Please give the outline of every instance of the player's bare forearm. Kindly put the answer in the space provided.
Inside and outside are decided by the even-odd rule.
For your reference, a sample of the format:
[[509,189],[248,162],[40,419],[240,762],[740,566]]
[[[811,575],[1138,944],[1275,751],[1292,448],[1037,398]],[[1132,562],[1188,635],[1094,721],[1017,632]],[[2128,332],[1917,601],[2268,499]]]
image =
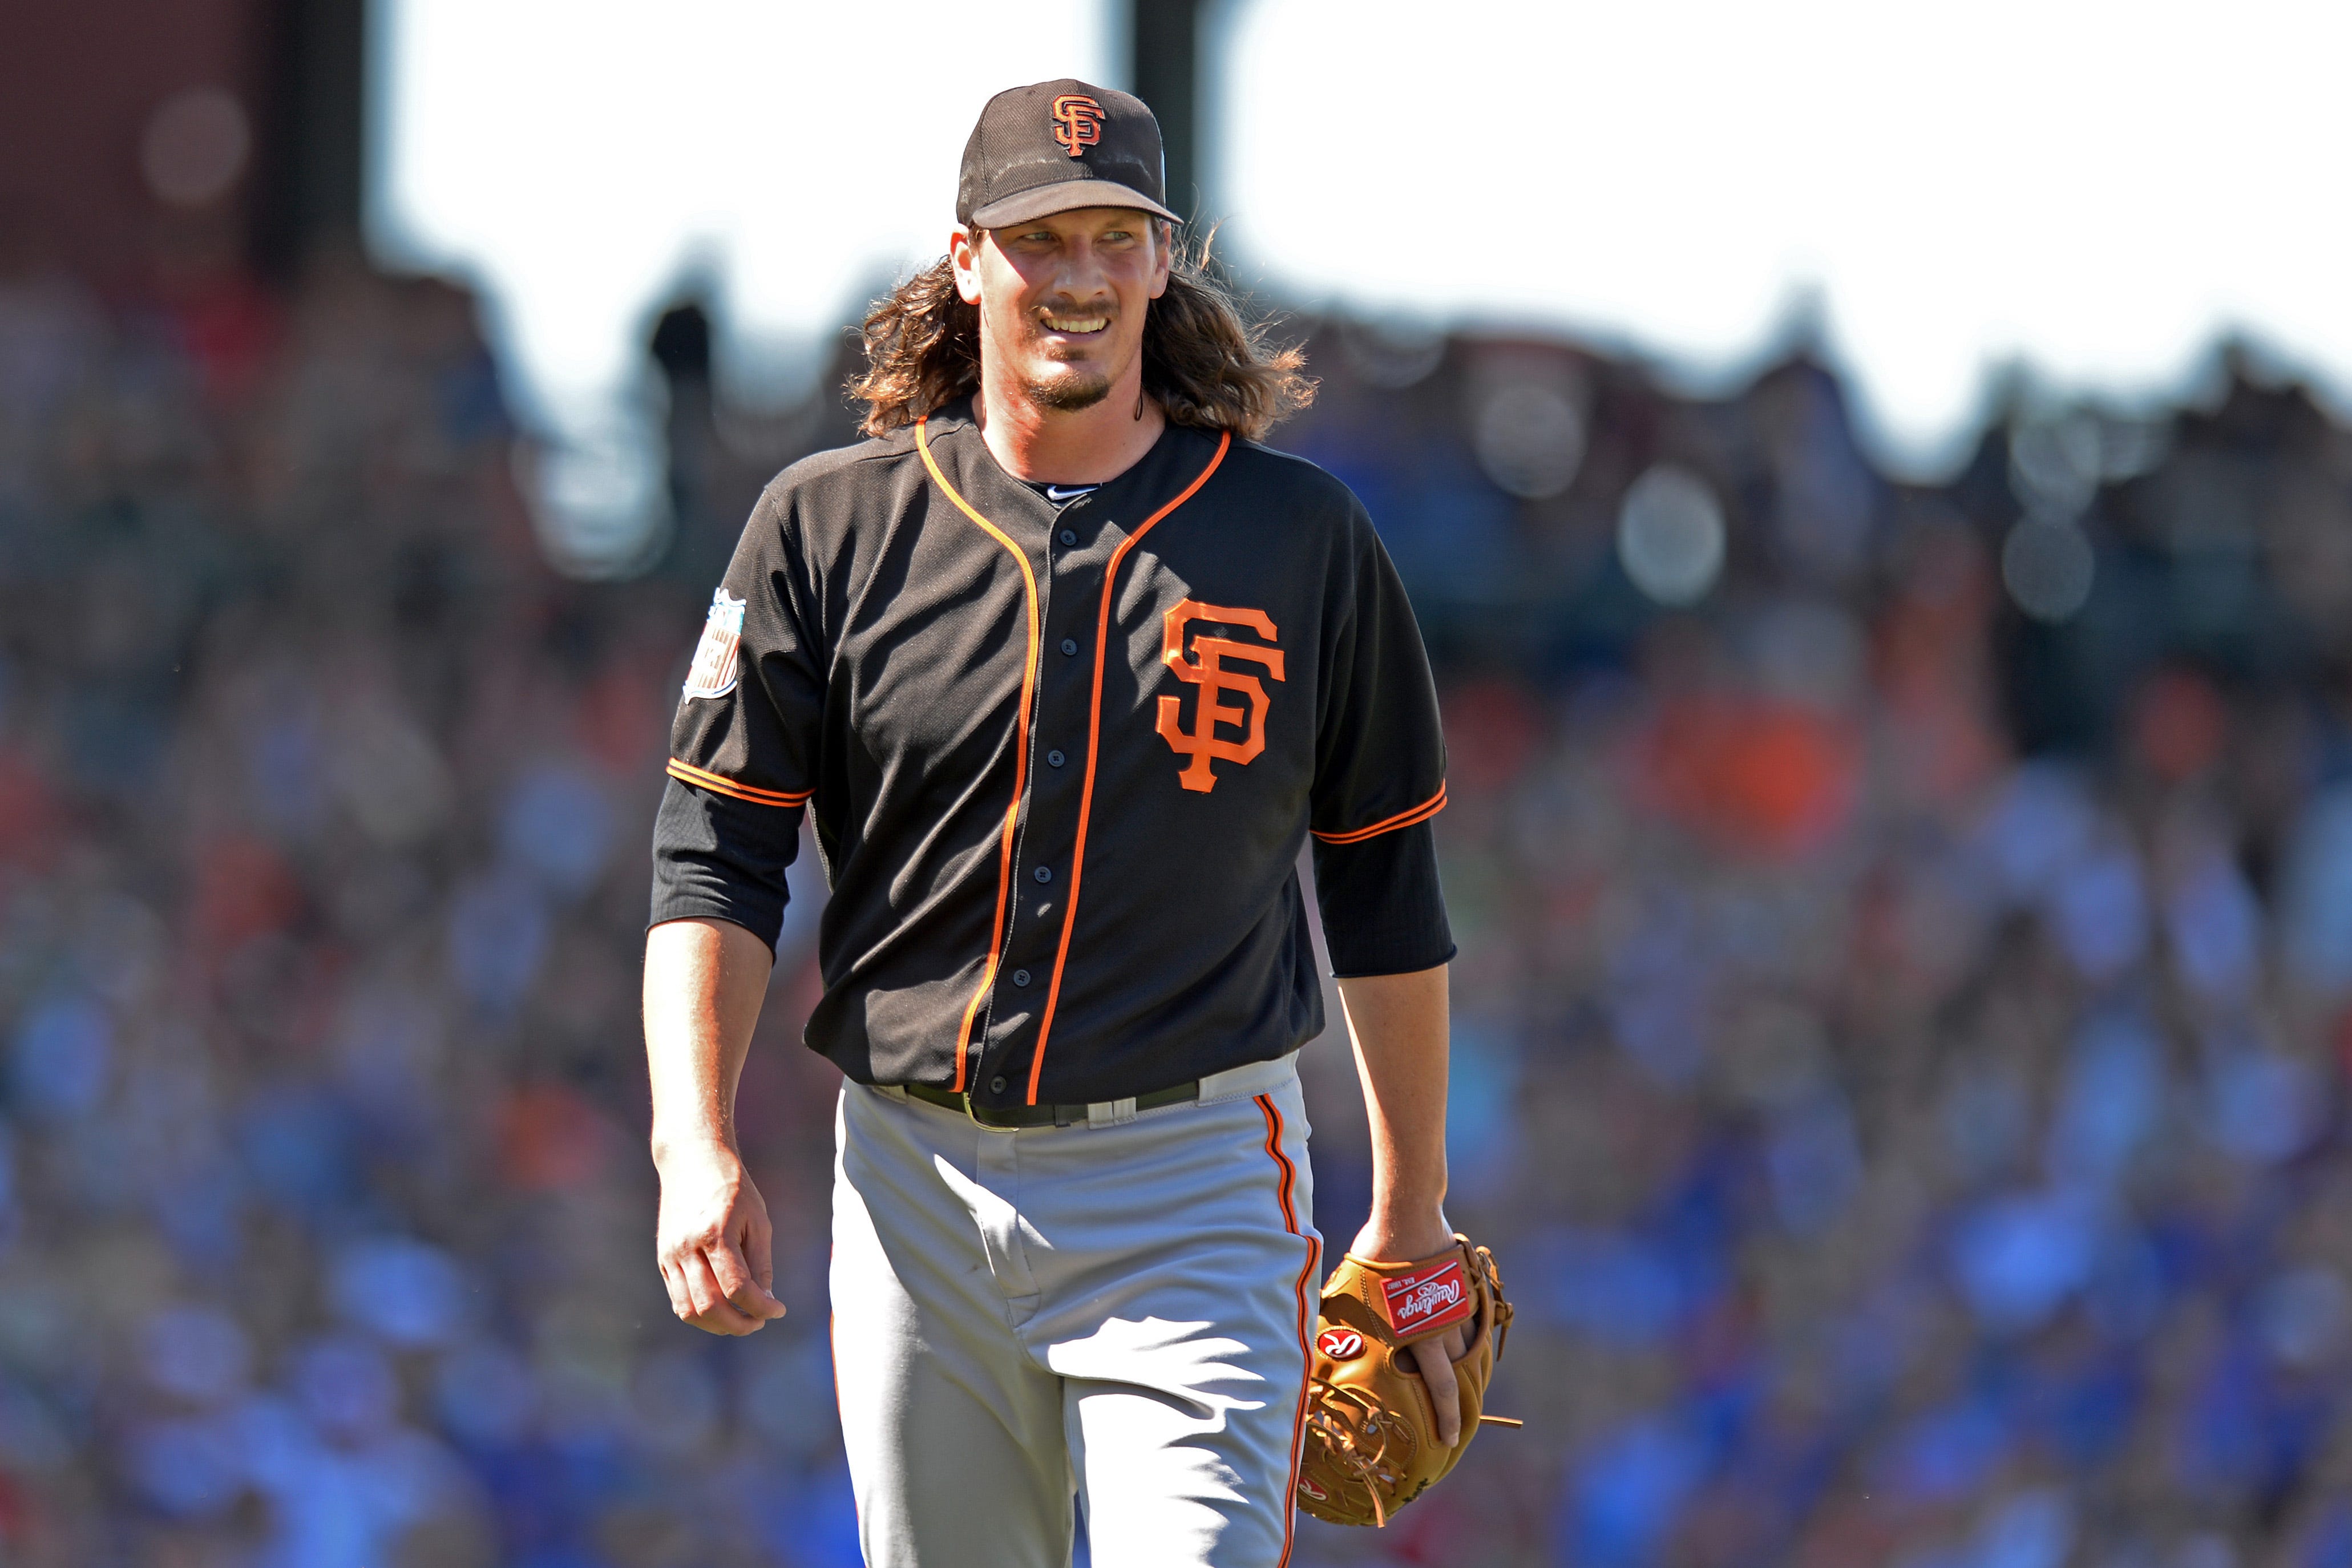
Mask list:
[[[1371,1138],[1373,1199],[1370,1217],[1349,1249],[1358,1256],[1381,1261],[1411,1261],[1435,1256],[1454,1244],[1443,1208],[1447,1179],[1444,1139],[1448,1059],[1448,969],[1442,967],[1409,973],[1342,979],[1339,982],[1363,1089]],[[1462,1428],[1457,1384],[1451,1364],[1466,1352],[1465,1331],[1458,1326],[1410,1348],[1428,1386],[1442,1443],[1450,1447],[1459,1440]]]
[[739,925],[714,920],[678,920],[654,926],[647,937],[644,1009],[653,1113],[651,1147],[661,1184],[656,1258],[676,1313],[682,1321],[713,1332],[748,1334],[785,1310],[772,1294],[772,1230],[764,1205],[743,1166],[733,1135],[735,1091],[766,987],[772,956],[760,938]]
[[1444,966],[1411,973],[1349,978],[1339,982],[1363,1089],[1371,1135],[1374,1198],[1364,1240],[1381,1247],[1373,1256],[1408,1259],[1441,1250],[1452,1240],[1442,1212],[1447,1180],[1444,1136],[1448,1056],[1448,970]]
[[690,919],[667,921],[652,928],[647,936],[645,973],[644,1015],[651,1090],[653,1155],[658,1165],[667,1152],[716,1142],[733,1146],[733,1108],[737,1084],[768,984],[772,957],[762,941],[745,928],[723,921]]

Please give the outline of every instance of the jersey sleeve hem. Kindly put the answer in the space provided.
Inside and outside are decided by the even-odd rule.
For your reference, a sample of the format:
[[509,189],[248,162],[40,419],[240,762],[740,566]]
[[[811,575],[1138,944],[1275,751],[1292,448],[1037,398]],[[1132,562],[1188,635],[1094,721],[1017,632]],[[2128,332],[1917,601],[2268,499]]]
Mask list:
[[790,898],[785,871],[799,854],[801,818],[799,809],[782,813],[670,779],[666,784],[656,820],[653,855],[653,885],[647,926],[682,918],[714,918],[745,927],[773,950]]
[[730,900],[707,889],[674,893],[655,902],[646,930],[681,920],[716,920],[737,925],[759,938],[772,952],[782,934],[782,910],[764,903],[752,907]]
[[1450,963],[1458,953],[1458,946],[1449,940],[1444,943],[1443,951],[1424,961],[1411,957],[1389,957],[1375,961],[1362,961],[1346,967],[1333,967],[1333,979],[1368,978],[1421,973]]
[[1338,978],[1412,973],[1435,967],[1450,959],[1455,949],[1445,910],[1433,829],[1425,822],[1353,845],[1316,844],[1314,850],[1315,879],[1331,973]]

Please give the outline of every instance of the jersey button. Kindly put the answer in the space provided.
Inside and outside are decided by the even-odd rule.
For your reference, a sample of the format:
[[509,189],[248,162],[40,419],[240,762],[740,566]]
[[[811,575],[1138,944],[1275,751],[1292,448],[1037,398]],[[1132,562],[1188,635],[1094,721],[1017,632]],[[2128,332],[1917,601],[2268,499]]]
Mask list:
[[1047,759],[1049,765],[1058,768],[1064,765],[1066,760],[1064,753],[1058,750],[1050,750],[1047,754]]
[[992,1092],[1001,1093],[1004,1091],[1007,1086],[1007,1081],[1005,1078],[1000,1075],[991,1078],[990,1086]]
[[1049,867],[1040,866],[1034,868],[1033,875],[1035,881],[1041,884],[1050,883],[1053,874]]
[[1025,987],[1031,983],[1031,973],[1024,968],[1013,972],[1011,978],[1015,987]]
[[1058,535],[1061,543],[1066,547],[1077,544],[1077,536],[1075,531],[1067,529],[1063,529]]
[[1078,651],[1078,646],[1075,639],[1066,638],[1061,641],[1060,649],[1066,656],[1076,656]]

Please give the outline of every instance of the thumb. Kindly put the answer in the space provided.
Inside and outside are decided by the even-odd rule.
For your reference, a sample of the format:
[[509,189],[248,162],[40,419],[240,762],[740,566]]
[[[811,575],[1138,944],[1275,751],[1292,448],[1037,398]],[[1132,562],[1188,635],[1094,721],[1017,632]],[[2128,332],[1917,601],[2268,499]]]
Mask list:
[[754,1216],[747,1222],[743,1251],[752,1279],[763,1289],[772,1290],[773,1282],[772,1234],[771,1226],[761,1217]]
[[784,1316],[786,1309],[749,1266],[734,1234],[723,1235],[719,1245],[707,1251],[714,1276],[726,1298],[740,1310],[754,1316],[771,1319]]

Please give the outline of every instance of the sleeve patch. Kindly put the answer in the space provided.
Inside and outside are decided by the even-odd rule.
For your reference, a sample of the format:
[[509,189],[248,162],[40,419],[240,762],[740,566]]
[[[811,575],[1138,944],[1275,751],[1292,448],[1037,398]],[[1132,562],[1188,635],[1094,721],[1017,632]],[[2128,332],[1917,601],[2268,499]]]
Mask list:
[[719,698],[733,690],[738,683],[740,639],[746,600],[730,595],[722,585],[716,590],[683,691],[684,698]]

